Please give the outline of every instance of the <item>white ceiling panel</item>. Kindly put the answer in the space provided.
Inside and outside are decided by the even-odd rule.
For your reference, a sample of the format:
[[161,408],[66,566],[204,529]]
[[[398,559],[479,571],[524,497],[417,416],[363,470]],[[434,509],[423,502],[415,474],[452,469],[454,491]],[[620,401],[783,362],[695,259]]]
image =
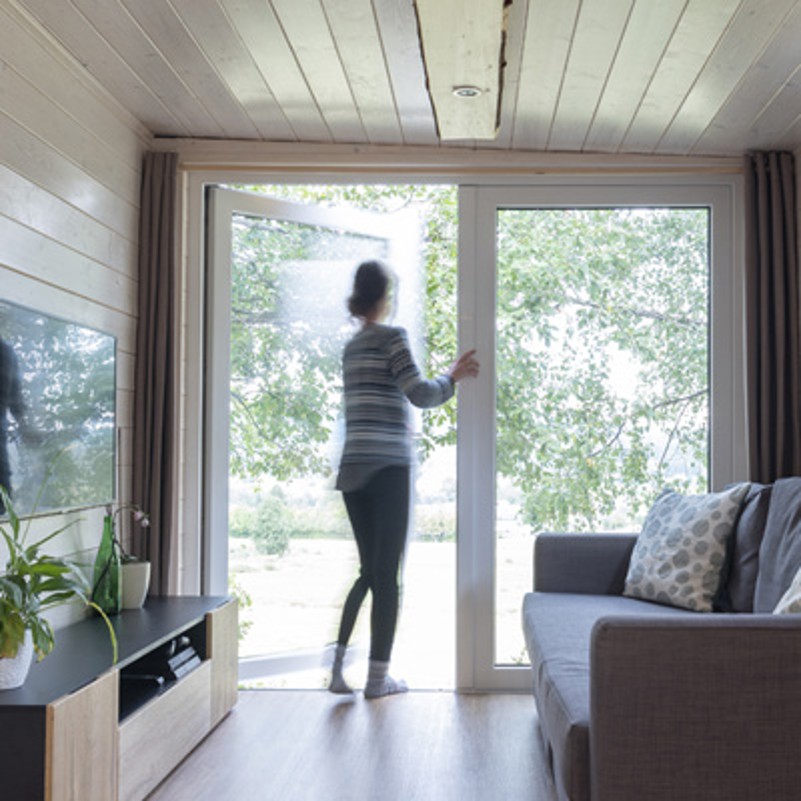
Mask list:
[[[24,11],[155,135],[206,138],[382,145],[437,145],[436,122],[428,95],[413,0],[32,0],[0,0],[0,5]],[[801,137],[801,0],[513,0],[509,21],[499,135],[491,142],[463,141],[460,146],[515,150],[670,155],[735,155],[754,148],[799,148]]]

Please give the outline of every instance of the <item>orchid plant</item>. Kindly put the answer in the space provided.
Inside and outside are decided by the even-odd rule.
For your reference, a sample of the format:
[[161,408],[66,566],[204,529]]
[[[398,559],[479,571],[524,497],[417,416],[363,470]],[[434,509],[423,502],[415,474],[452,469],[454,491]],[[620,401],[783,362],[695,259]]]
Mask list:
[[110,503],[106,507],[106,517],[111,519],[112,528],[116,545],[119,551],[120,558],[123,563],[127,562],[140,561],[140,558],[132,554],[125,549],[121,540],[117,535],[117,528],[116,524],[121,515],[126,512],[130,512],[132,517],[133,521],[143,528],[149,528],[150,522],[148,514],[142,510],[138,504],[125,503],[115,505]]

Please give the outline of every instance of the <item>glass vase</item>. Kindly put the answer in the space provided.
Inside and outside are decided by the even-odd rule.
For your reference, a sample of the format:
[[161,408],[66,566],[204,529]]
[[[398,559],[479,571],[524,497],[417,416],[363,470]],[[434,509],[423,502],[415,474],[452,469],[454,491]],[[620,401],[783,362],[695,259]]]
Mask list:
[[121,608],[121,582],[120,555],[114,532],[114,521],[112,515],[105,515],[104,520],[104,527],[95,562],[94,569],[92,599],[107,615],[120,613]]

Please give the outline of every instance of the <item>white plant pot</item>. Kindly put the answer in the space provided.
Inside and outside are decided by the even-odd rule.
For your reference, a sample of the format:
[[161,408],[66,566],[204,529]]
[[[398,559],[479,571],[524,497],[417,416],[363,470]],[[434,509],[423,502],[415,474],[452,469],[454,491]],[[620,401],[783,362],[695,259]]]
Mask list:
[[26,679],[32,663],[33,651],[33,642],[31,633],[28,629],[25,634],[25,638],[16,655],[9,658],[0,658],[0,690],[14,689],[23,685]]
[[148,592],[150,579],[151,563],[147,561],[122,562],[121,567],[122,599],[122,609],[138,609],[142,607]]

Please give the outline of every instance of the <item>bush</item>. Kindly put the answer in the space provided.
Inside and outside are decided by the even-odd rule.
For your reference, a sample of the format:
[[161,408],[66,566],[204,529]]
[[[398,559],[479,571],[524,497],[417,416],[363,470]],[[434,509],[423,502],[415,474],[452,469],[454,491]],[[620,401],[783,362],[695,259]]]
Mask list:
[[261,500],[255,508],[237,507],[232,510],[229,519],[229,535],[238,538],[249,538],[253,540],[259,552],[268,555],[282,555],[288,549],[292,526],[292,512],[280,498],[271,496]]
[[261,501],[256,510],[255,528],[253,534],[257,549],[263,554],[274,555],[281,555],[288,550],[292,526],[290,509],[279,499],[274,497],[268,497]]
[[229,536],[236,538],[248,538],[252,537],[256,526],[256,510],[253,508],[238,506],[232,508],[229,515]]
[[454,541],[456,525],[454,504],[441,504],[437,505],[433,504],[419,507],[415,514],[414,523],[417,536],[421,541],[441,542],[446,541]]

